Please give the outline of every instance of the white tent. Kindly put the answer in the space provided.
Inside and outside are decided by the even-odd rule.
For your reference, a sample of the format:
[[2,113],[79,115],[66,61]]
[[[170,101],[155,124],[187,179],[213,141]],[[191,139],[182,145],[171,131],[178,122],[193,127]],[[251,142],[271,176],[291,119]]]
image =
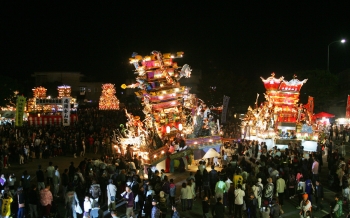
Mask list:
[[203,159],[211,158],[215,157],[219,157],[221,156],[215,149],[211,148],[210,148],[203,157]]

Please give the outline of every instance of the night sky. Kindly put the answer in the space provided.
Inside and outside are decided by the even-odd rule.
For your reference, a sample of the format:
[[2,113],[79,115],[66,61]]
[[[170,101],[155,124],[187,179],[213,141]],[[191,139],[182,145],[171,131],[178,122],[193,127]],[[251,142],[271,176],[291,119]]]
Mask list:
[[[99,1],[95,4],[83,3],[72,3],[68,4],[56,1],[28,1],[24,3],[13,3],[13,1],[1,1],[0,6],[1,26],[1,53],[0,72],[17,78],[28,77],[34,72],[43,71],[77,71],[87,75],[94,76],[96,80],[116,83],[128,77],[133,77],[132,67],[127,61],[133,51],[145,56],[154,49],[165,53],[180,51],[185,51],[185,56],[181,63],[187,63],[194,68],[202,69],[204,74],[213,73],[217,70],[230,70],[237,74],[268,77],[273,70],[279,76],[301,70],[325,69],[327,61],[327,46],[330,42],[344,38],[350,41],[350,32],[349,3],[342,1],[327,3],[323,1],[311,1],[315,4],[296,1],[279,1],[262,4],[257,1],[240,1],[246,3],[221,3],[224,1],[190,1],[196,3],[183,3],[183,1],[166,1],[167,3],[150,5],[140,1],[133,1],[127,4],[120,1]],[[350,42],[344,44],[338,43],[332,44],[330,51],[330,69],[332,73],[338,73],[350,67]]]

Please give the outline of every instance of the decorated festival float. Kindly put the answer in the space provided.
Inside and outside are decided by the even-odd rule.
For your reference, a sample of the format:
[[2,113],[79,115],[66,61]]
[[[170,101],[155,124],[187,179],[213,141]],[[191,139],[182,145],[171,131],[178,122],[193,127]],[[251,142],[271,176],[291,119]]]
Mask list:
[[130,63],[134,65],[136,77],[136,83],[128,85],[123,84],[122,89],[131,88],[136,89],[135,95],[142,101],[144,117],[134,116],[126,110],[125,110],[128,121],[125,125],[121,124],[121,130],[116,133],[114,141],[118,142],[122,146],[114,146],[118,149],[128,152],[132,149],[134,154],[141,155],[146,162],[153,165],[157,164],[168,172],[174,170],[174,167],[187,168],[187,164],[191,155],[189,154],[194,154],[195,159],[201,159],[202,150],[206,151],[210,148],[215,148],[219,150],[222,143],[219,134],[219,126],[205,103],[194,95],[190,93],[190,87],[180,86],[180,78],[189,78],[191,74],[191,68],[186,64],[179,68],[175,59],[183,57],[184,52],[178,52],[174,54],[169,53],[163,54],[157,51],[152,51],[149,56],[142,56],[134,53],[130,59]]
[[256,101],[256,106],[254,109],[249,107],[247,112],[242,121],[242,138],[265,142],[269,150],[274,146],[276,146],[281,149],[286,148],[289,143],[297,143],[303,145],[305,151],[315,151],[317,146],[318,136],[315,125],[313,123],[313,97],[309,97],[308,102],[305,106],[299,102],[300,91],[302,87],[307,81],[307,79],[300,81],[298,80],[296,75],[294,75],[292,80],[288,81],[284,80],[284,77],[276,78],[274,73],[266,79],[261,77],[263,83],[266,90],[265,97],[266,101],[259,106]]
[[65,125],[69,125],[70,121],[77,121],[77,115],[71,112],[77,110],[78,106],[76,99],[71,96],[71,87],[67,85],[57,86],[58,95],[57,98],[52,98],[51,96],[47,96],[47,89],[41,86],[32,89],[33,93],[33,98],[28,98],[27,105],[28,125],[47,125],[45,124],[55,125],[53,124],[59,125],[66,121]]

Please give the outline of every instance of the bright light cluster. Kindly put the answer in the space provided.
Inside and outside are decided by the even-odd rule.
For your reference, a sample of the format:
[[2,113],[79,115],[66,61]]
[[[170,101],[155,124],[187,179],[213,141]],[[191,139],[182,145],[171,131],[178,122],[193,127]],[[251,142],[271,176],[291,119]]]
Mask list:
[[102,85],[102,93],[100,97],[99,104],[99,109],[102,110],[119,110],[119,101],[115,95],[116,92],[114,84],[108,83]]

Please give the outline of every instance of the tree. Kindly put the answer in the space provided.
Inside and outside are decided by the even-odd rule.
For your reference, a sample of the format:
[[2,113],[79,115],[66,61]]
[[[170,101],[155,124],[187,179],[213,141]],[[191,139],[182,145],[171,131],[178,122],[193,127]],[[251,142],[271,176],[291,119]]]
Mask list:
[[299,79],[299,80],[308,79],[301,89],[300,96],[300,103],[307,103],[308,96],[314,97],[314,105],[315,111],[320,111],[325,110],[334,98],[338,96],[339,91],[338,86],[338,77],[330,72],[323,70],[315,70],[311,70],[301,71],[295,72]]
[[0,106],[4,106],[3,107],[10,105],[11,106],[15,106],[16,99],[15,98],[15,91],[19,91],[20,94],[21,92],[20,86],[18,82],[18,81],[10,77],[5,76],[1,76],[0,96]]

